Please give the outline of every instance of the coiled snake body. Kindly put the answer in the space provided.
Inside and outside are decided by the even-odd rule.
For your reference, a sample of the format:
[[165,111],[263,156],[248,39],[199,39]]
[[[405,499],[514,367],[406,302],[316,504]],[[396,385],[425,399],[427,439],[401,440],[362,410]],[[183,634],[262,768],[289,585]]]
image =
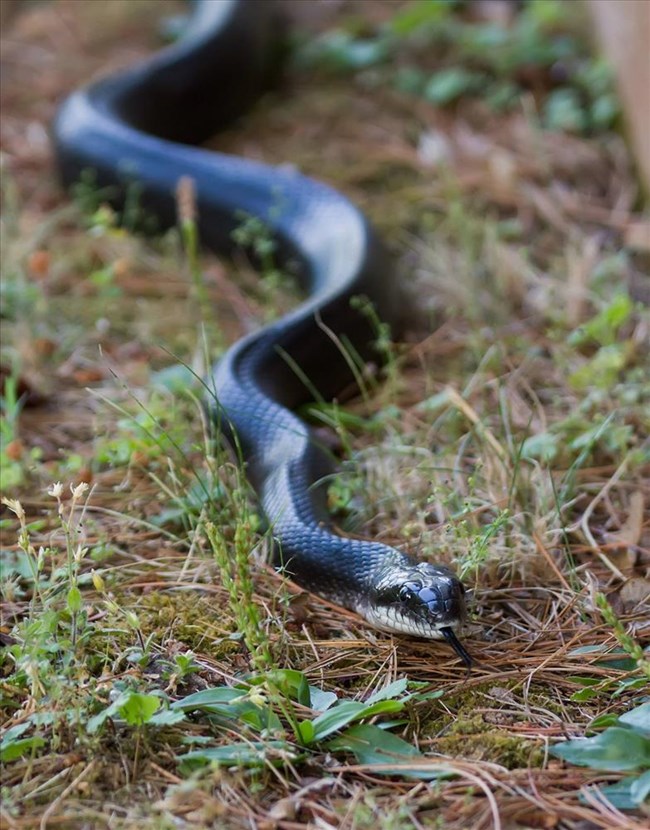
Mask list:
[[465,611],[464,587],[447,567],[416,561],[401,551],[379,543],[342,538],[329,531],[324,490],[318,483],[330,469],[326,454],[315,445],[306,426],[290,411],[312,397],[301,376],[325,398],[332,398],[355,379],[340,346],[342,338],[364,359],[377,361],[372,325],[350,300],[356,296],[370,297],[381,319],[394,321],[398,307],[392,291],[385,252],[362,214],[340,193],[299,173],[189,146],[202,142],[244,112],[267,85],[277,61],[278,26],[270,0],[203,0],[197,3],[182,40],[137,67],[74,92],[60,108],[53,129],[59,167],[65,184],[75,183],[85,169],[94,170],[98,186],[115,186],[123,195],[125,180],[137,180],[144,210],[155,213],[162,227],[174,225],[176,217],[175,190],[180,177],[191,176],[197,188],[198,226],[202,244],[228,254],[239,210],[260,217],[271,225],[278,241],[280,260],[296,262],[310,297],[291,314],[234,344],[214,368],[215,416],[241,449],[249,476],[272,528],[279,564],[296,582],[311,591],[359,613],[375,627],[427,637],[445,637],[469,666],[470,659],[453,632]]

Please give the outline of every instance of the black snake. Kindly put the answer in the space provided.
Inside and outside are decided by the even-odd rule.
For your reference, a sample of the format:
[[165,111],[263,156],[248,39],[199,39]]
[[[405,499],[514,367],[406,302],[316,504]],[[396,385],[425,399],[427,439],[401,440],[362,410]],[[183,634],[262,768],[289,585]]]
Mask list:
[[358,613],[377,628],[431,638],[446,638],[469,667],[471,659],[453,632],[465,617],[465,591],[459,579],[445,566],[417,561],[405,553],[381,543],[339,537],[329,530],[323,478],[331,469],[327,454],[315,444],[306,425],[291,411],[312,398],[313,389],[329,400],[355,380],[349,356],[353,351],[364,360],[377,362],[376,333],[368,318],[351,299],[360,296],[370,298],[380,318],[391,323],[399,312],[386,253],[361,212],[336,190],[296,172],[190,146],[201,143],[242,114],[268,85],[277,65],[279,24],[272,0],[199,0],[181,40],[140,65],[75,91],[61,106],[53,128],[59,168],[66,186],[78,181],[84,170],[94,170],[98,186],[118,186],[117,206],[124,197],[126,180],[138,181],[143,209],[155,214],[163,228],[176,223],[175,189],[180,178],[190,176],[196,185],[199,234],[203,245],[225,254],[233,250],[232,235],[240,210],[265,220],[277,238],[280,261],[297,263],[300,277],[308,290],[308,299],[288,315],[235,343],[214,368],[215,416],[229,436],[236,439],[276,543],[277,564],[301,586]]

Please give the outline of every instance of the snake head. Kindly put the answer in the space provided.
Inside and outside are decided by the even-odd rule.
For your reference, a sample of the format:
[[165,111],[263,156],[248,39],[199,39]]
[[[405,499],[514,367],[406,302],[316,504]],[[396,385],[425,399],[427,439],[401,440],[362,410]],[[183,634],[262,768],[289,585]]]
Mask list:
[[471,659],[454,633],[454,629],[464,622],[466,615],[465,589],[462,583],[449,568],[428,563],[418,563],[399,567],[394,565],[383,568],[376,577],[372,590],[373,596],[369,608],[365,608],[364,615],[375,626],[384,630],[410,634],[420,637],[446,639],[469,668]]

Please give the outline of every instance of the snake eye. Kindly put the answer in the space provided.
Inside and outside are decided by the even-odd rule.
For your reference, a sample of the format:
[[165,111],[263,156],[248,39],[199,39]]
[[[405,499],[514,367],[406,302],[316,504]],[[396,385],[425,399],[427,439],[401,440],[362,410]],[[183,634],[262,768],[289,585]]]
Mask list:
[[400,589],[399,596],[401,601],[408,601],[414,598],[417,594],[421,586],[417,584],[412,582],[408,582],[403,585]]

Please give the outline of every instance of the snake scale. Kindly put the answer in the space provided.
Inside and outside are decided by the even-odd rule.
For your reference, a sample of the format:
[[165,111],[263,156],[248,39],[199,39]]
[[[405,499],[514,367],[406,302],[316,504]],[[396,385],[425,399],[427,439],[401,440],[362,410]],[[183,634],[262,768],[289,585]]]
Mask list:
[[213,369],[213,414],[244,456],[248,476],[271,527],[277,565],[300,586],[358,613],[376,628],[428,638],[445,638],[469,667],[472,661],[454,632],[465,617],[465,591],[459,579],[446,566],[422,562],[386,544],[340,537],[330,530],[323,479],[332,469],[330,460],[292,410],[313,398],[313,391],[330,400],[355,381],[342,341],[365,361],[377,362],[376,334],[369,319],[350,301],[357,296],[369,297],[381,319],[394,324],[401,307],[395,296],[388,256],[362,213],[336,190],[294,171],[196,147],[244,113],[268,86],[278,64],[279,21],[272,0],[198,0],[180,40],[139,65],[74,91],[59,108],[53,131],[59,171],[66,187],[78,181],[85,170],[94,170],[97,186],[115,189],[114,205],[123,207],[128,181],[137,181],[143,210],[156,216],[162,229],[176,223],[176,188],[180,178],[190,176],[196,184],[199,240],[208,248],[225,255],[233,252],[232,234],[241,211],[262,219],[272,227],[280,264],[292,262],[307,290],[307,299],[293,312],[236,342]]

